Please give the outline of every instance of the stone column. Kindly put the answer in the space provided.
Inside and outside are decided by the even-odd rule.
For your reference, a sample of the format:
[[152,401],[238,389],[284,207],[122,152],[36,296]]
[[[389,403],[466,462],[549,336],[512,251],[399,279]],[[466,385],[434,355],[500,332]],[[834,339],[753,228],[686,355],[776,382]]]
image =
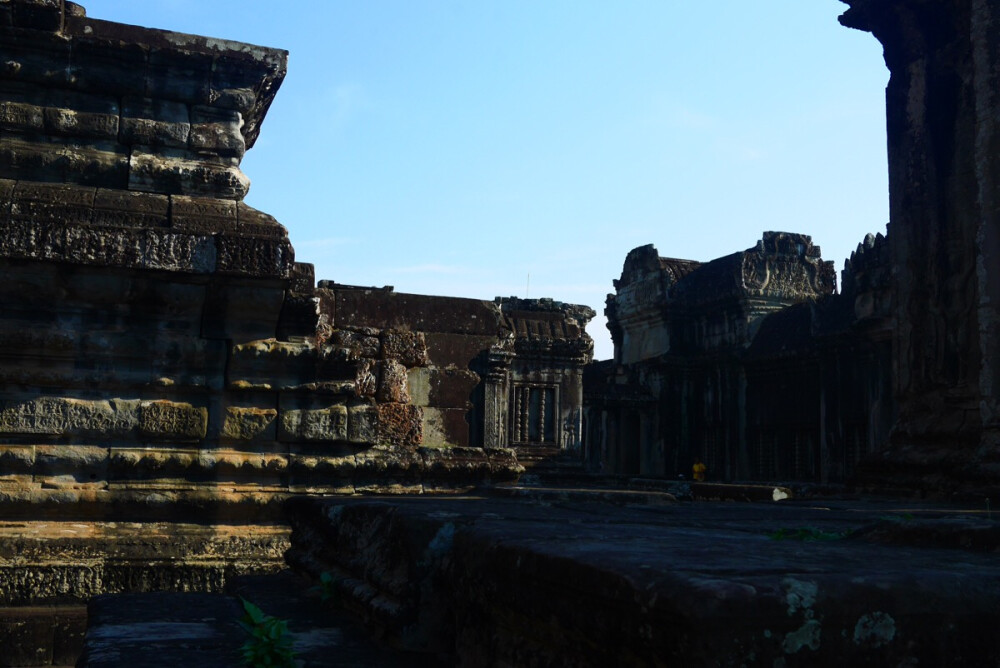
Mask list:
[[895,384],[900,413],[891,438],[894,448],[915,464],[936,467],[946,460],[960,464],[988,453],[972,451],[980,444],[993,451],[998,440],[998,381],[1000,370],[1000,212],[997,207],[1000,202],[1000,76],[1000,26],[997,3],[992,0],[842,0],[851,7],[841,18],[843,25],[871,32],[882,42],[891,77],[886,91],[891,233],[889,237],[893,267],[897,326],[893,349]]
[[510,442],[507,433],[508,381],[509,370],[514,354],[501,345],[492,347],[487,356],[487,370],[484,376],[484,447],[489,448],[507,447]]

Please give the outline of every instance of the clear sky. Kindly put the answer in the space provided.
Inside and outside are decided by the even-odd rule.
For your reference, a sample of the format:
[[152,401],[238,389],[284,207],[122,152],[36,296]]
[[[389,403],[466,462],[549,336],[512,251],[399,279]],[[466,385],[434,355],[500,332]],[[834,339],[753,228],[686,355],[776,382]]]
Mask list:
[[275,216],[289,231],[298,260],[315,263],[317,276],[355,285],[393,285],[400,291],[491,299],[500,295],[543,297],[589,305],[599,313],[589,327],[599,360],[612,356],[602,308],[629,249],[652,242],[663,256],[707,260],[752,246],[766,229],[809,233],[838,268],[867,232],[883,232],[888,218],[883,91],[888,76],[877,41],[869,35],[840,27],[836,18],[847,5],[831,0],[80,0],[92,17],[289,49],[289,73],[242,168],[253,181],[247,203]]

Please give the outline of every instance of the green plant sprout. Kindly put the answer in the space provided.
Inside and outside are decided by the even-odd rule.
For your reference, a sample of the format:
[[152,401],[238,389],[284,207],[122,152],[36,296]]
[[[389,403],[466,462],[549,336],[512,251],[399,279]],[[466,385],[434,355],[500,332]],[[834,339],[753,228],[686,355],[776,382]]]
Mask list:
[[244,610],[244,615],[238,622],[240,626],[250,637],[242,646],[241,650],[244,664],[252,668],[295,668],[292,640],[288,632],[287,621],[268,615],[252,603],[240,597]]
[[330,600],[336,600],[338,593],[337,585],[338,581],[329,572],[325,571],[320,574],[319,581],[319,585],[312,587],[310,591],[318,593],[322,601],[326,602]]

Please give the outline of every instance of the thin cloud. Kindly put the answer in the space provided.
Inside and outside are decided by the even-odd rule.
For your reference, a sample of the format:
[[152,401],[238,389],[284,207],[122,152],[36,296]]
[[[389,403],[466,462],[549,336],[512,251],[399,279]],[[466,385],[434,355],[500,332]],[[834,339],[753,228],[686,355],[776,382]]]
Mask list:
[[403,267],[396,267],[389,269],[392,273],[401,274],[445,274],[450,275],[459,274],[467,272],[467,268],[461,266],[430,263]]
[[356,242],[356,239],[348,237],[329,237],[325,238],[300,241],[296,241],[294,245],[297,250],[313,250],[315,251],[328,250],[338,247],[352,244]]
[[679,108],[674,110],[671,119],[673,126],[685,129],[705,131],[714,129],[718,127],[718,120],[711,116],[685,108]]
[[329,121],[328,130],[341,131],[363,112],[371,107],[368,97],[361,85],[353,83],[343,83],[332,88],[327,94],[327,104],[329,111]]

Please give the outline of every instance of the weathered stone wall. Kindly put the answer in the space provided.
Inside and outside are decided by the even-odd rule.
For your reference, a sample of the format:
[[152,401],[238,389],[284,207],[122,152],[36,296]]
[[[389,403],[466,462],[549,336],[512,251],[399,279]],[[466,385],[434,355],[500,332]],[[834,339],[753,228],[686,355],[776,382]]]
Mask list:
[[[241,201],[249,182],[238,168],[286,71],[286,51],[94,20],[75,4],[53,0],[9,0],[0,11],[0,268],[5,278],[0,291],[0,494],[18,512],[109,513],[160,516],[168,508],[199,507],[230,518],[241,505],[258,514],[274,508],[281,496],[294,493],[417,492],[466,486],[517,475],[508,388],[522,381],[559,388],[552,455],[579,449],[580,371],[593,346],[583,330],[590,309],[531,299],[517,306],[532,317],[508,316],[502,303],[421,296],[314,281],[311,266],[296,263],[285,227]],[[543,322],[547,327],[515,332],[521,324]]]
[[898,0],[844,0],[851,8],[840,18],[843,25],[872,32],[883,45],[890,78],[886,91],[892,259],[897,327],[893,342],[894,376],[899,409],[890,451],[870,472],[873,480],[943,489],[951,487],[995,487],[1000,470],[998,370],[1000,258],[1000,95],[1000,10],[989,0],[942,2]]

